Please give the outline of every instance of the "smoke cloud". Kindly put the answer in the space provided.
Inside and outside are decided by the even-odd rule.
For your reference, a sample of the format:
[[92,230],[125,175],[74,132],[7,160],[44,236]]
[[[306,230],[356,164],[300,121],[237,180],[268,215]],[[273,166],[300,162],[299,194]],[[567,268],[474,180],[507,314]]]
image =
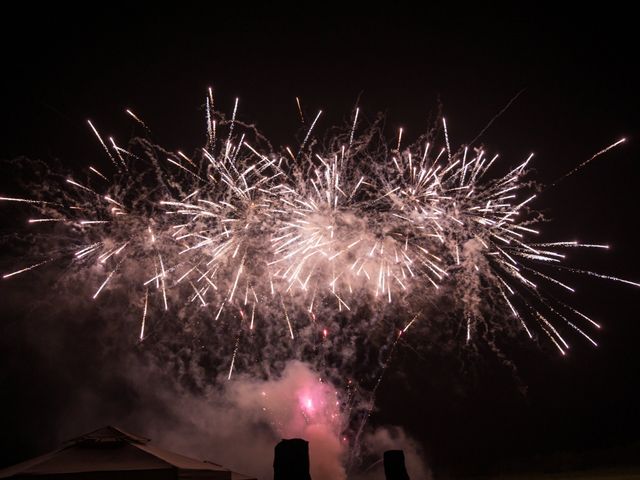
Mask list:
[[[211,390],[202,396],[168,389],[160,395],[160,403],[166,414],[158,416],[157,411],[149,410],[137,418],[129,419],[160,445],[190,455],[216,462],[238,471],[254,475],[261,479],[272,478],[273,449],[280,438],[303,438],[309,441],[311,477],[315,480],[338,480],[347,478],[348,442],[340,430],[347,420],[338,403],[336,392],[328,385],[322,382],[310,366],[298,361],[290,361],[280,376],[267,380],[258,380],[242,375],[227,383],[222,389]],[[400,427],[388,427],[366,432],[362,437],[360,448],[363,455],[381,458],[385,449],[405,449],[408,470],[414,479],[430,478],[419,448]],[[376,468],[358,475],[357,479],[380,478],[380,469]]]
[[[344,395],[311,365],[295,360],[289,361],[277,372],[261,377],[251,372],[237,371],[229,381],[216,365],[202,365],[202,355],[193,350],[163,351],[166,342],[134,344],[135,332],[126,327],[126,321],[117,317],[117,298],[88,309],[84,288],[78,288],[75,295],[56,305],[41,299],[36,301],[21,284],[15,290],[5,288],[5,313],[13,320],[4,324],[2,340],[3,404],[9,408],[18,401],[28,416],[7,419],[7,431],[17,432],[13,438],[2,441],[6,464],[24,459],[14,455],[33,456],[54,448],[66,440],[109,424],[151,439],[155,445],[190,456],[215,462],[237,471],[264,479],[272,478],[273,449],[280,439],[299,437],[310,441],[311,476],[315,480],[346,479],[352,436],[342,436],[350,421],[348,408],[357,409],[363,406],[344,405]],[[360,448],[363,455],[381,457],[384,448],[404,448],[412,478],[421,478],[425,469],[417,458],[419,451],[400,429],[385,429],[363,434]],[[363,478],[376,478],[378,470],[369,470]],[[41,282],[34,282],[34,291],[44,287]],[[348,474],[354,479],[355,468]],[[30,361],[16,361],[22,357]]]

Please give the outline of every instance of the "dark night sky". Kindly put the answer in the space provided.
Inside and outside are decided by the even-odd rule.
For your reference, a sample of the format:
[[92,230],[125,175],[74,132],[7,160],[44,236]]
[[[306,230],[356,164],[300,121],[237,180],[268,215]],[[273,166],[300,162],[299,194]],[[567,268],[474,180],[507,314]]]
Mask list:
[[[326,114],[321,127],[346,118],[357,99],[369,117],[385,110],[390,130],[402,126],[409,138],[422,132],[429,114],[442,103],[454,143],[469,141],[520,89],[525,91],[483,136],[484,143],[514,163],[535,151],[537,173],[543,182],[550,182],[603,147],[625,135],[630,141],[543,195],[537,205],[555,219],[545,228],[559,238],[590,240],[615,246],[608,252],[580,256],[593,269],[640,281],[637,241],[637,185],[640,178],[640,99],[636,74],[637,25],[625,11],[471,11],[435,9],[421,13],[404,10],[405,16],[379,11],[348,15],[315,4],[310,11],[277,12],[223,9],[146,10],[105,5],[88,5],[85,10],[23,9],[3,17],[1,30],[3,63],[0,159],[22,155],[47,160],[58,158],[71,167],[99,154],[85,121],[90,117],[124,140],[132,131],[121,113],[126,106],[142,114],[162,143],[171,148],[195,149],[203,139],[202,101],[206,87],[214,85],[219,108],[230,110],[237,95],[241,100],[241,118],[254,121],[276,144],[293,143],[299,126],[294,99],[298,95],[310,112],[321,108]],[[402,424],[423,443],[430,463],[436,473],[495,471],[512,464],[524,465],[562,453],[563,462],[579,464],[589,457],[594,464],[622,464],[640,456],[640,435],[637,289],[594,280],[581,280],[575,303],[604,323],[598,350],[576,345],[567,358],[560,358],[549,348],[517,343],[509,352],[518,367],[518,379],[489,354],[469,361],[420,359],[407,350],[400,356],[407,376],[391,375],[380,391],[380,412],[373,421]],[[0,350],[1,414],[0,465],[8,465],[54,445],[58,439],[63,390],[72,382],[67,362],[59,370],[41,350],[43,343],[23,340],[25,314],[19,312],[5,285],[0,285]],[[75,322],[57,332],[56,348],[84,330]],[[78,360],[100,368],[86,347]],[[2,193],[12,189],[11,178],[1,178]],[[121,395],[115,381],[104,394]],[[0,221],[12,220],[5,210]]]

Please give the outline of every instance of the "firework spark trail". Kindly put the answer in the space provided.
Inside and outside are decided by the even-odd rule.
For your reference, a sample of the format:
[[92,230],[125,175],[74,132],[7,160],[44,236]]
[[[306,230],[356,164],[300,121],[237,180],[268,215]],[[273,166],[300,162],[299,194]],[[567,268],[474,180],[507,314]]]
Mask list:
[[112,155],[104,141],[98,131],[90,120],[87,120],[87,122],[90,127],[99,141],[106,153],[109,158],[115,167],[119,169],[119,165],[118,164]]
[[3,279],[6,279],[34,269],[52,261],[53,261],[53,259],[50,259],[43,261],[21,269],[10,273],[6,274],[3,275]]
[[39,204],[44,205],[49,204],[53,204],[53,202],[48,202],[41,200],[36,200],[19,198],[9,197],[4,197],[0,196],[0,201],[5,201],[21,203],[35,204],[37,205]]
[[148,305],[148,289],[149,288],[145,289],[144,302],[142,318],[139,339],[142,341],[144,338],[145,325],[146,321]]
[[562,176],[555,181],[550,185],[551,187],[555,186],[560,182],[583,168],[589,163],[605,153],[626,141],[627,139],[623,138],[606,147],[594,154],[593,156],[579,164],[579,165]]

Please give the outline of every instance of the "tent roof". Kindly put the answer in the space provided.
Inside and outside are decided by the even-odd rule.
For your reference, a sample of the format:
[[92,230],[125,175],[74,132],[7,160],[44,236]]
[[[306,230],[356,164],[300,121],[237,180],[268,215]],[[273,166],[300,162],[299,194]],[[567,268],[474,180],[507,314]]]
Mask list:
[[34,458],[0,471],[0,479],[15,476],[37,476],[97,472],[108,473],[108,472],[143,471],[155,470],[174,471],[177,479],[187,473],[204,479],[237,480],[250,480],[251,478],[232,471],[212,462],[196,460],[149,444],[149,439],[130,434],[112,426],[107,426],[71,440],[60,448],[44,455]]

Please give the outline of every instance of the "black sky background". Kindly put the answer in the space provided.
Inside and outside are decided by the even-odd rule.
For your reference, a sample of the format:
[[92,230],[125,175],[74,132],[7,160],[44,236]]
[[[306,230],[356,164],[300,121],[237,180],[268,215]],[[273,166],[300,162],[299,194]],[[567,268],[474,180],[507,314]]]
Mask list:
[[[613,244],[611,251],[571,255],[596,270],[640,281],[637,241],[640,134],[636,22],[624,9],[612,7],[606,11],[521,9],[497,11],[429,7],[423,13],[402,7],[344,13],[316,4],[288,11],[218,8],[147,9],[106,5],[72,8],[23,8],[2,18],[2,120],[0,158],[8,159],[21,155],[46,160],[59,159],[71,168],[101,154],[86,124],[87,117],[123,141],[133,132],[122,111],[128,107],[141,115],[164,146],[189,150],[200,145],[204,136],[202,102],[207,86],[215,88],[218,108],[230,111],[236,96],[240,98],[240,118],[253,122],[277,144],[294,144],[299,125],[294,97],[300,97],[307,112],[324,111],[320,129],[347,118],[356,101],[370,119],[379,111],[386,112],[390,136],[402,125],[410,141],[425,130],[428,118],[442,103],[453,144],[469,141],[523,88],[523,92],[481,139],[511,165],[535,151],[538,178],[547,184],[623,135],[630,141],[542,195],[536,205],[554,219],[545,229],[549,237]],[[637,464],[640,438],[637,288],[581,278],[574,302],[604,325],[595,350],[575,338],[570,354],[562,359],[550,348],[518,343],[507,351],[519,369],[517,376],[489,354],[473,359],[420,359],[409,351],[400,353],[402,370],[389,375],[380,391],[379,408],[372,422],[403,424],[423,445],[431,466],[438,475],[498,471],[508,467],[550,463],[567,466]],[[80,377],[90,376],[104,358],[94,358],[92,345],[105,341],[97,333],[87,335],[79,319],[60,326],[52,342],[59,351],[74,343],[78,364],[41,354],[48,341],[24,339],[26,320],[30,329],[38,326],[16,307],[16,287],[0,286],[0,377],[2,393],[0,465],[8,465],[54,446],[64,434],[84,433],[60,425],[74,422],[64,410],[65,392]],[[113,396],[121,406],[136,392],[114,379],[106,387],[87,382],[97,395]],[[3,231],[10,228],[11,214],[0,204]],[[3,177],[1,194],[13,189],[11,177]],[[78,349],[77,337],[81,335],[88,345]]]

